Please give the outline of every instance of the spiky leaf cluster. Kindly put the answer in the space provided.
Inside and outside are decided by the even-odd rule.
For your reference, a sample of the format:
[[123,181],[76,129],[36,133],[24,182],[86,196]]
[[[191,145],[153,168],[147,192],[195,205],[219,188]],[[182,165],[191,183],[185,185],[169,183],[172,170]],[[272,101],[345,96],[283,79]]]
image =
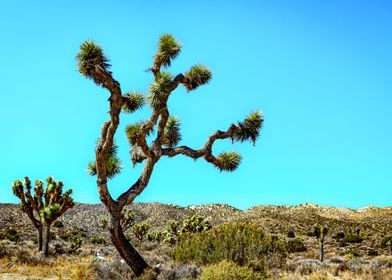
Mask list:
[[212,72],[206,66],[199,64],[198,65],[192,66],[190,70],[185,74],[186,81],[184,84],[185,88],[189,91],[196,89],[198,87],[207,83],[211,80],[212,76]]
[[150,85],[149,89],[149,93],[147,97],[147,100],[150,106],[155,109],[158,109],[163,107],[167,99],[172,82],[173,78],[172,74],[168,72],[161,72],[157,77]]
[[314,224],[310,232],[312,236],[314,236],[319,239],[321,238],[322,239],[327,235],[328,231],[328,227],[326,225]]
[[21,198],[23,195],[23,183],[21,181],[17,180],[13,182],[12,187],[12,188],[14,195],[18,197],[19,198]]
[[180,231],[182,232],[180,233],[192,233],[201,232],[207,230],[211,228],[211,225],[209,221],[204,218],[206,217],[195,214],[197,215],[195,215],[191,216],[184,219],[182,223]]
[[42,221],[46,224],[49,221],[53,220],[53,218],[59,215],[61,207],[60,208],[60,204],[56,203],[55,203],[43,208],[40,212],[40,216]]
[[236,152],[223,152],[218,155],[216,159],[217,163],[216,166],[222,171],[232,171],[236,170],[240,163],[242,158],[240,154]]
[[123,210],[120,215],[120,220],[121,226],[123,230],[124,231],[130,228],[134,225],[135,217],[133,212],[129,209],[123,209]]
[[150,227],[149,225],[145,223],[140,223],[142,224],[134,225],[133,224],[132,231],[136,238],[142,241],[147,234]]
[[259,111],[255,111],[250,114],[243,122],[239,122],[236,126],[236,130],[233,137],[235,141],[239,141],[242,142],[250,140],[255,144],[256,141],[259,135],[260,130],[264,121],[262,113]]
[[130,145],[133,146],[135,146],[136,145],[139,138],[140,137],[141,129],[144,123],[143,121],[140,121],[134,124],[127,125],[125,129],[126,135]]
[[99,74],[97,76],[97,70],[107,71],[110,67],[109,60],[103,52],[102,48],[91,40],[88,40],[80,46],[80,50],[76,57],[78,64],[79,71],[86,77],[90,79],[93,79],[96,84],[102,85],[103,81]]
[[157,53],[155,57],[155,63],[159,68],[162,64],[162,66],[166,67],[171,65],[171,61],[177,57],[180,54],[181,50],[181,44],[175,39],[173,35],[169,34],[165,34],[163,35],[162,35],[159,41],[158,49]]
[[[111,179],[120,173],[122,168],[122,164],[120,159],[118,158],[117,154],[118,146],[114,143],[109,149],[106,155],[105,160],[105,165],[106,173],[107,177]],[[97,174],[97,170],[96,161],[94,161],[89,163],[87,167],[87,171],[89,175],[94,176]],[[99,141],[97,141],[97,146],[99,143]]]
[[170,116],[167,122],[164,130],[164,134],[163,145],[169,148],[172,148],[176,146],[181,141],[180,124],[180,119],[174,116]]
[[130,113],[134,112],[139,109],[140,109],[144,106],[145,102],[145,100],[143,94],[140,92],[131,92],[133,93],[128,93],[124,94],[122,98],[123,100],[122,111],[126,113]]

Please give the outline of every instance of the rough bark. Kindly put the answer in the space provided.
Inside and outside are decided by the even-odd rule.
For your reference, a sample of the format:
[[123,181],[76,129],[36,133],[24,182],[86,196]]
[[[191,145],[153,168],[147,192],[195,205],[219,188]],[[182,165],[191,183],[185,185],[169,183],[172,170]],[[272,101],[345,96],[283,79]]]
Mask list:
[[320,239],[320,262],[323,262],[324,258],[324,238]]
[[49,249],[50,233],[50,226],[52,225],[46,225],[45,228],[44,242],[43,253],[46,258],[49,254]]
[[126,238],[121,227],[120,220],[120,212],[119,208],[111,212],[111,224],[110,228],[111,238],[113,244],[119,253],[120,255],[131,268],[136,276],[140,276],[148,266],[148,265],[138,252],[134,248]]
[[37,227],[38,235],[38,241],[39,251],[42,251],[43,247],[43,230],[42,223],[38,229]]

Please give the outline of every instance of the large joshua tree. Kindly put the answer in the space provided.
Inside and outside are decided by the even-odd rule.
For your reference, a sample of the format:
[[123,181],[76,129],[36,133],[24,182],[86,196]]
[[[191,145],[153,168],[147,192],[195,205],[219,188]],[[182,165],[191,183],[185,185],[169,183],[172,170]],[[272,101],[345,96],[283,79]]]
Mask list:
[[[25,177],[23,182],[18,180],[14,181],[12,186],[14,195],[18,197],[21,201],[21,209],[28,215],[34,226],[38,230],[39,242],[39,251],[43,250],[45,256],[47,256],[49,252],[50,228],[53,223],[69,209],[75,205],[71,196],[72,192],[72,188],[63,193],[63,185],[62,181],[56,182],[52,177],[48,177],[46,181],[46,189],[44,189],[42,180],[36,180],[34,188],[34,196],[31,192],[31,182],[29,177]],[[45,226],[45,235],[43,235],[43,229]]]
[[100,199],[109,211],[111,220],[109,227],[112,242],[120,254],[138,277],[148,266],[144,260],[125,238],[121,224],[121,211],[127,205],[131,204],[134,200],[147,186],[156,163],[163,157],[174,157],[178,155],[183,155],[194,159],[203,158],[222,171],[234,171],[238,166],[241,160],[240,154],[233,152],[225,152],[213,156],[212,146],[217,139],[229,139],[242,142],[248,140],[256,143],[263,120],[261,112],[257,111],[250,114],[244,121],[232,124],[224,131],[219,130],[208,137],[203,147],[195,149],[182,145],[178,145],[181,139],[179,118],[170,115],[167,104],[171,93],[181,84],[189,92],[210,81],[212,74],[208,68],[202,65],[192,66],[189,71],[184,74],[173,75],[169,72],[161,70],[170,66],[173,59],[180,55],[181,45],[172,35],[166,34],[160,37],[157,52],[153,60],[153,65],[149,70],[154,76],[146,99],[152,110],[150,118],[127,126],[126,135],[130,144],[130,156],[133,164],[144,163],[144,167],[138,179],[132,184],[117,198],[113,198],[108,190],[108,179],[119,173],[119,161],[116,155],[116,147],[114,143],[114,137],[120,121],[120,113],[131,113],[141,108],[145,102],[144,94],[137,92],[130,92],[123,94],[119,82],[114,79],[110,67],[109,60],[100,46],[90,40],[83,43],[76,57],[79,70],[86,78],[91,79],[98,85],[108,90],[110,94],[109,101],[109,120],[103,123],[100,137],[95,149],[95,162],[90,163],[88,167],[90,174],[97,175],[97,183]]

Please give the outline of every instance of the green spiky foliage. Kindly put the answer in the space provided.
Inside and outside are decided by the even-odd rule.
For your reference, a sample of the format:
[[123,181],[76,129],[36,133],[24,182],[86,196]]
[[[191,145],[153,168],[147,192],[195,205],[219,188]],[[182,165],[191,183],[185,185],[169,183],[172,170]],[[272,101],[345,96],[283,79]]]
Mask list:
[[122,111],[126,113],[132,113],[140,109],[144,106],[145,102],[145,100],[144,95],[140,92],[133,92],[131,93],[127,93],[122,96],[123,100]]
[[75,253],[81,246],[83,242],[83,239],[82,238],[78,236],[74,236],[71,240],[70,248],[68,252],[71,253]]
[[149,225],[145,223],[140,223],[142,224],[134,225],[133,224],[132,231],[135,236],[139,241],[143,241],[144,238],[147,234],[150,227]]
[[180,233],[193,233],[205,231],[211,229],[211,225],[209,221],[203,216],[197,215],[198,214],[191,216],[184,219],[182,223],[180,231],[182,232]]
[[236,152],[222,152],[217,156],[216,161],[217,159],[217,165],[216,163],[217,168],[221,170],[222,171],[233,171],[237,169],[240,163],[242,158],[240,154]]
[[259,132],[263,124],[264,119],[263,114],[259,111],[255,111],[250,114],[243,122],[239,122],[236,126],[236,131],[234,132],[233,139],[234,140],[242,142],[250,140],[255,144],[257,139],[259,135]]
[[[12,185],[13,192],[21,201],[21,210],[26,213],[32,221],[34,226],[39,230],[39,249],[41,250],[44,244],[44,254],[48,255],[48,245],[50,238],[50,228],[53,223],[69,209],[75,205],[71,195],[73,190],[71,188],[63,193],[63,183],[60,181],[56,182],[52,177],[48,177],[46,181],[46,189],[44,189],[44,183],[40,180],[36,180],[34,188],[34,194],[31,193],[32,186],[29,177],[25,177],[23,182],[16,180]],[[46,229],[46,234],[42,245],[42,230],[45,225]]]
[[120,220],[121,226],[124,232],[130,228],[134,225],[135,217],[133,212],[129,209],[123,209],[122,213],[121,211]]
[[171,85],[172,84],[173,76],[171,73],[167,72],[162,72],[157,75],[156,81],[155,79],[150,85],[149,89],[149,93],[147,97],[147,100],[150,106],[155,109],[159,109],[165,106],[168,96]]
[[144,123],[145,122],[141,121],[134,124],[127,125],[125,129],[126,134],[128,141],[131,146],[135,146],[140,135],[141,129]]
[[[106,155],[105,160],[106,173],[108,178],[111,179],[120,173],[122,168],[122,164],[121,160],[120,160],[117,155],[118,147],[119,146],[114,143],[108,151]],[[87,171],[89,175],[94,176],[97,174],[97,170],[96,161],[92,161],[94,162],[90,162],[87,166]],[[98,139],[97,144],[98,145],[99,144],[99,140]]]
[[88,40],[80,46],[80,50],[76,57],[78,64],[79,72],[89,79],[92,79],[95,83],[99,85],[103,85],[104,81],[102,76],[97,73],[104,72],[109,72],[110,65],[109,60],[103,52],[102,48],[91,40]]
[[181,140],[180,125],[180,119],[174,116],[170,116],[166,124],[164,131],[164,136],[163,145],[169,148],[172,148],[178,145],[178,144]]
[[168,224],[168,229],[167,231],[171,234],[177,236],[179,234],[180,230],[179,231],[180,224],[179,222],[174,220],[170,220]]
[[192,66],[190,70],[185,74],[186,80],[184,84],[185,88],[189,91],[193,90],[197,88],[202,85],[206,84],[211,80],[212,76],[212,72],[206,66],[199,64],[198,65]]
[[155,70],[159,69],[161,66],[166,67],[171,66],[171,61],[177,57],[180,54],[182,45],[175,39],[173,35],[169,34],[165,34],[163,35],[162,35],[159,41],[158,50],[156,56],[155,54],[154,63]]

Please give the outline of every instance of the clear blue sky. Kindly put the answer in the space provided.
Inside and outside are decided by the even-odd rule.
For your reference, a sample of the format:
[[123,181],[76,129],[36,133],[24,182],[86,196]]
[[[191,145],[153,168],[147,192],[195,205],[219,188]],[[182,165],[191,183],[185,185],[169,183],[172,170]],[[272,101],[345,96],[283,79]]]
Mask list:
[[[223,202],[243,209],[260,204],[296,204],[305,202],[357,208],[367,205],[392,206],[392,5],[390,1],[333,0],[329,1],[113,1],[12,1],[0,2],[1,58],[0,77],[0,202],[17,202],[11,191],[11,182],[27,175],[33,180],[51,175],[73,188],[76,201],[94,203],[99,201],[94,177],[87,176],[86,165],[94,156],[94,145],[108,112],[107,93],[77,72],[75,57],[81,43],[90,38],[100,44],[111,59],[114,76],[121,84],[123,91],[136,90],[147,91],[152,74],[144,71],[150,67],[159,36],[164,33],[172,33],[183,45],[182,54],[173,64],[172,71],[176,74],[197,63],[203,63],[213,70],[213,81],[189,94],[182,89],[177,90],[170,101],[170,112],[182,119],[183,144],[196,148],[202,145],[209,134],[218,129],[226,129],[232,121],[242,120],[251,110],[260,109],[265,113],[265,124],[257,145],[219,142],[214,146],[216,153],[225,150],[237,150],[243,154],[243,163],[235,173],[223,173],[201,160],[196,161],[182,157],[161,160],[156,166],[150,184],[137,201],[154,201],[184,205]],[[116,137],[124,167],[122,174],[110,182],[110,190],[117,195],[131,185],[140,173],[141,166],[133,169],[129,159],[129,147],[124,134],[125,125],[147,117],[151,110],[146,109],[133,115],[123,115]]]

